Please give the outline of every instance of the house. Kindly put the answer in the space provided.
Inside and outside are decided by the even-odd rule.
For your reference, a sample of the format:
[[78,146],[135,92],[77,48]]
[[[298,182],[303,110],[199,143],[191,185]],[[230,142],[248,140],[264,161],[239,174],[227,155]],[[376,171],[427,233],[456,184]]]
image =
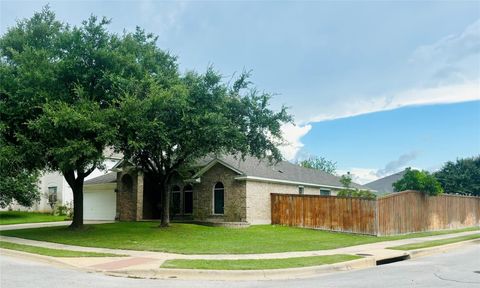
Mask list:
[[[40,194],[40,200],[31,207],[24,207],[14,203],[3,210],[16,210],[42,212],[51,212],[52,208],[49,204],[49,198],[56,199],[56,205],[71,205],[73,202],[73,194],[72,190],[61,173],[56,171],[45,171],[41,175],[37,186]],[[114,167],[123,157],[121,154],[116,153],[110,149],[105,149],[104,154],[105,158],[103,164],[105,166],[105,170],[95,169],[86,179],[90,179],[98,177],[108,172],[108,170]]]
[[376,190],[379,195],[392,193],[394,192],[393,183],[403,178],[404,174],[405,174],[405,170],[393,174],[376,180],[363,185],[365,186],[369,188],[369,189]]
[[[171,218],[178,219],[212,222],[240,222],[252,224],[270,224],[271,218],[270,193],[321,195],[336,195],[337,191],[343,188],[338,177],[319,170],[306,168],[284,161],[272,165],[267,161],[252,157],[247,157],[243,160],[234,156],[203,158],[198,164],[189,179],[174,178],[168,186],[171,202]],[[84,188],[84,218],[88,220],[111,220],[115,219],[129,221],[160,218],[160,194],[149,176],[133,169],[123,168],[120,163],[113,168],[114,172],[86,181]],[[353,183],[352,188],[369,189],[363,186]]]

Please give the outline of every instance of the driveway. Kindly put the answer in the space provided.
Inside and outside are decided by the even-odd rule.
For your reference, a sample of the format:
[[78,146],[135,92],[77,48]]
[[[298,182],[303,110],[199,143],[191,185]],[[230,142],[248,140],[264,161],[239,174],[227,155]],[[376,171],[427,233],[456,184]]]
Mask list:
[[74,288],[117,287],[140,287],[144,288],[157,287],[227,287],[266,287],[270,288],[293,287],[357,287],[439,287],[480,287],[480,246],[468,246],[448,253],[389,264],[366,269],[339,273],[305,279],[281,281],[240,281],[234,282],[214,281],[151,280],[113,277],[103,275],[58,268],[45,264],[4,256],[0,257],[0,287],[5,288],[57,288],[70,287]]

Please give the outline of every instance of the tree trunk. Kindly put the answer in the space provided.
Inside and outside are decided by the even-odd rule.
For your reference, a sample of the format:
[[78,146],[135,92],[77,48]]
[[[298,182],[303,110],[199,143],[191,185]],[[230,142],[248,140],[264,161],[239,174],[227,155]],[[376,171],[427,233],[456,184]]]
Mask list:
[[80,182],[79,180],[81,179],[76,179],[75,183],[71,186],[73,193],[73,220],[70,226],[70,228],[74,229],[78,229],[83,227],[83,180],[82,178]]
[[170,200],[167,181],[165,180],[160,184],[161,192],[161,202],[162,206],[161,220],[160,227],[168,227],[170,222],[170,217],[169,213],[170,207]]

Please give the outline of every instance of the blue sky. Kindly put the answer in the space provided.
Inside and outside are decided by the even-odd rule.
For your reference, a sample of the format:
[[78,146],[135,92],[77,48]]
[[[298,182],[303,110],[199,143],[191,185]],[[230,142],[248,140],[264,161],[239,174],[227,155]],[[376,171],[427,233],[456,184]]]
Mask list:
[[15,24],[15,20],[30,16],[48,2],[60,19],[73,24],[78,24],[92,13],[112,19],[111,31],[121,33],[123,29],[133,30],[137,25],[159,35],[158,46],[178,56],[182,70],[193,69],[203,72],[210,64],[224,74],[226,80],[245,69],[253,71],[252,79],[259,88],[277,94],[271,102],[276,109],[283,104],[289,106],[297,125],[284,127],[285,136],[290,144],[282,148],[287,159],[294,159],[312,155],[319,155],[338,162],[340,172],[352,171],[361,183],[410,166],[432,170],[440,167],[443,161],[480,154],[480,82],[480,2],[468,1],[416,2],[412,1],[382,2],[377,1],[307,2],[220,2],[99,1],[8,1],[0,0],[0,33]]

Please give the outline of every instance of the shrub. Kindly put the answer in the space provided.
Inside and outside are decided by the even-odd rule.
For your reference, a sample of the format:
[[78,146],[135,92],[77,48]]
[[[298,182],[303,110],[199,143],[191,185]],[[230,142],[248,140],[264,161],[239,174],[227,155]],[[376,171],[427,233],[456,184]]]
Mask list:
[[371,199],[376,199],[377,195],[372,192],[368,190],[363,190],[355,189],[357,190],[351,189],[342,189],[344,190],[340,190],[337,194],[337,196],[344,197],[353,197]]
[[428,195],[433,196],[443,193],[443,189],[437,179],[427,171],[423,171],[413,170],[411,168],[407,168],[403,178],[393,183],[394,190],[397,192],[407,190],[413,190],[420,191]]

